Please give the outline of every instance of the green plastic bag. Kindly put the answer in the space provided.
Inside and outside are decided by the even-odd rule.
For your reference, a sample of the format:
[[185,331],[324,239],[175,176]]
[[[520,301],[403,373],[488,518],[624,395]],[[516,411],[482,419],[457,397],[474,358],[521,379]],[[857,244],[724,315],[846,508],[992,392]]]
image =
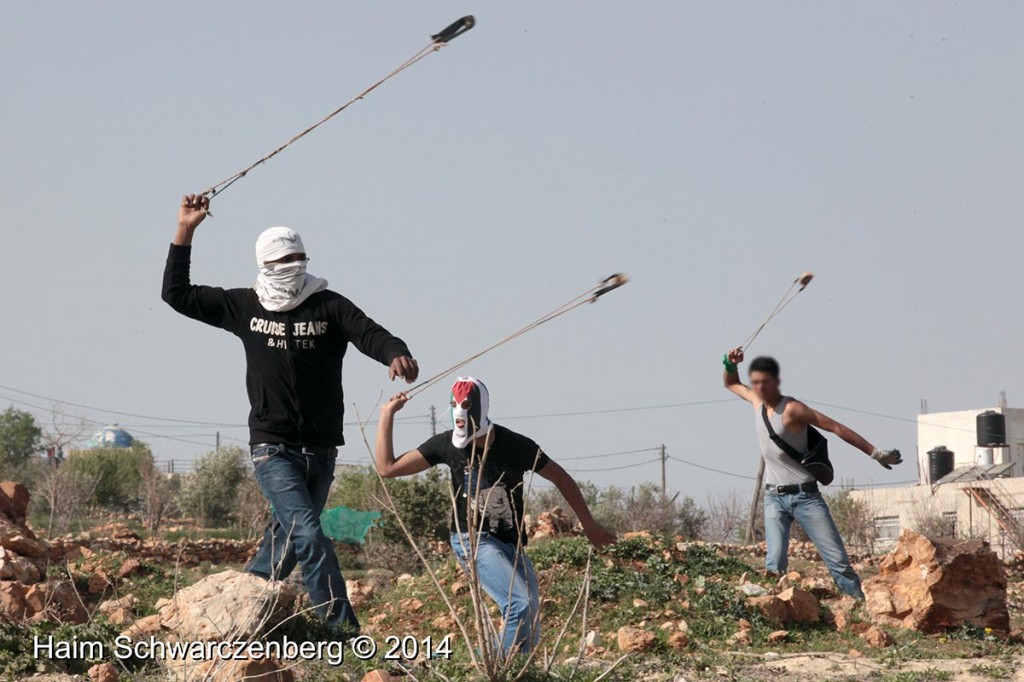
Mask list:
[[382,516],[379,511],[364,511],[352,509],[345,506],[337,506],[323,511],[320,516],[320,520],[323,531],[326,536],[336,541],[346,544],[363,545],[369,530],[378,525]]

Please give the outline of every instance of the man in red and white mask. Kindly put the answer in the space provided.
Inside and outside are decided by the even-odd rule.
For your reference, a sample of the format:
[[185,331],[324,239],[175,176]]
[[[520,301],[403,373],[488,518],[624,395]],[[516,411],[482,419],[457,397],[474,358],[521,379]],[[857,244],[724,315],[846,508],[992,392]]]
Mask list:
[[[524,550],[527,540],[523,522],[524,511],[523,492],[525,472],[532,471],[556,485],[579,519],[587,537],[597,548],[615,542],[615,536],[595,521],[575,480],[531,439],[489,421],[489,391],[479,379],[462,376],[455,381],[450,396],[452,428],[395,459],[393,441],[394,416],[409,399],[401,392],[381,408],[374,461],[382,477],[390,478],[415,474],[442,463],[450,468],[452,490],[456,503],[451,522],[450,541],[456,556],[464,568],[474,559],[481,585],[501,609],[503,620],[498,642],[506,654],[530,651],[540,639],[539,604],[536,574]],[[476,543],[476,557],[471,556],[472,545]]]

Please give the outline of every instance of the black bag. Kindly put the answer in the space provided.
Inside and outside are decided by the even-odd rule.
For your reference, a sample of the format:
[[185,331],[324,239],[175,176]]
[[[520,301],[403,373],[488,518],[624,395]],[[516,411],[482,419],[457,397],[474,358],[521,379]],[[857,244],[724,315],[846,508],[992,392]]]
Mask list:
[[770,436],[774,443],[788,455],[795,460],[822,485],[828,485],[834,480],[834,472],[833,467],[828,457],[828,443],[824,436],[812,426],[807,424],[808,451],[800,454],[796,449],[777,434],[772,427],[768,416],[766,405],[762,404],[761,415]]

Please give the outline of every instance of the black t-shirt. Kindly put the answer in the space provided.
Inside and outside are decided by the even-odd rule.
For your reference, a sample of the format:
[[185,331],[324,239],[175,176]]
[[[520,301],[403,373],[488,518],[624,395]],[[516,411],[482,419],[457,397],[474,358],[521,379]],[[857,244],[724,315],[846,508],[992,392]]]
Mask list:
[[[527,538],[523,528],[523,474],[528,471],[539,471],[549,462],[549,458],[533,440],[495,424],[493,441],[488,449],[482,472],[482,480],[476,481],[480,468],[479,462],[484,459],[482,448],[477,447],[474,454],[472,445],[464,449],[455,447],[452,442],[452,430],[436,435],[417,448],[430,465],[447,464],[451,473],[451,484],[457,507],[451,521],[451,531],[467,532],[470,524],[469,507],[467,503],[471,496],[479,503],[477,507],[483,517],[480,529],[507,543],[514,545],[519,541],[525,546]],[[471,453],[476,459],[469,467]]]

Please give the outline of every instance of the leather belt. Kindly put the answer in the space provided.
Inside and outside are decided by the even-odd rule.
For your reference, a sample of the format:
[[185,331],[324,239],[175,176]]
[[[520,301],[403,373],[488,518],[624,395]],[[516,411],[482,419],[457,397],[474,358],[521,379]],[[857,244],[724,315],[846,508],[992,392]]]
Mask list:
[[776,494],[796,494],[800,492],[818,492],[818,487],[817,482],[812,481],[800,484],[778,485],[766,484],[765,489]]
[[321,457],[326,457],[336,452],[336,448],[324,446],[294,446],[282,443],[256,443],[250,445],[250,449],[273,447],[279,448],[283,450],[286,449],[296,450],[304,454],[310,454]]

